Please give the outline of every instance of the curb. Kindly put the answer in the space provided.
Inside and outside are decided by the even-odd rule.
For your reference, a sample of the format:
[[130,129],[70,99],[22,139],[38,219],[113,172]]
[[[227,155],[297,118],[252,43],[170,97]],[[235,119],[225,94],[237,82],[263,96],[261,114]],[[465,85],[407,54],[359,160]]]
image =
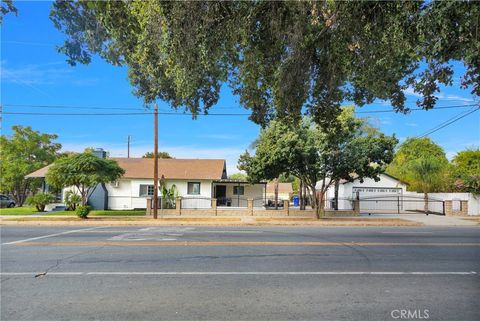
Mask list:
[[74,217],[49,217],[48,219],[44,218],[30,218],[26,221],[24,218],[0,219],[0,225],[35,225],[40,226],[57,225],[108,226],[120,225],[143,226],[176,226],[180,225],[211,226],[294,226],[330,227],[339,226],[373,227],[377,226],[382,227],[407,227],[424,226],[424,224],[408,220],[387,218],[383,219],[347,218],[324,218],[319,220],[310,218],[284,218],[224,217],[210,218],[188,217],[163,218],[155,220],[151,218],[133,219],[126,220],[112,219],[107,219],[103,217],[93,217],[86,220],[81,220]]

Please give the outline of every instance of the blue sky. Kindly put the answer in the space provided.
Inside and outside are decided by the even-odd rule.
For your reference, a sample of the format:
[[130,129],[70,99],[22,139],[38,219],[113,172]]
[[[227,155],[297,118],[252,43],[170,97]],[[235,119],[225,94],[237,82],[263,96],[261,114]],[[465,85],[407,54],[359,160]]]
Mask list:
[[[132,88],[128,81],[126,68],[113,67],[97,57],[90,65],[68,66],[63,55],[56,52],[55,47],[63,42],[64,36],[56,30],[48,17],[50,2],[15,2],[20,15],[7,15],[1,28],[1,100],[4,112],[36,112],[95,113],[95,110],[54,109],[8,106],[13,105],[57,105],[125,108],[142,108],[142,102],[132,94]],[[58,116],[2,115],[2,134],[10,134],[12,125],[32,126],[35,130],[57,134],[64,150],[80,151],[87,147],[101,147],[110,152],[112,156],[125,157],[127,152],[127,136],[132,135],[131,156],[139,156],[153,149],[153,119],[151,115],[107,116]],[[201,117],[194,121],[188,116],[165,116],[159,116],[159,148],[178,158],[226,158],[229,172],[235,172],[238,155],[243,152],[258,135],[260,128],[245,117]],[[395,133],[400,140],[422,134],[454,116],[470,109],[466,108],[449,109],[413,112],[407,115],[391,113],[361,115],[371,117],[372,123],[388,134]],[[480,112],[476,112],[434,133],[430,137],[444,148],[449,158],[459,150],[480,146]],[[437,106],[445,106],[469,104],[480,101],[466,90],[459,89],[460,77],[464,68],[458,63],[454,87],[442,88]],[[218,104],[210,112],[246,113],[238,104],[238,100],[225,86]],[[377,102],[369,106],[361,107],[360,112],[390,109],[387,102]],[[416,97],[414,93],[408,92],[409,106],[414,106]],[[168,111],[168,105],[160,102],[159,109]],[[115,112],[115,110],[101,110],[100,112]],[[123,113],[131,110],[118,110]]]

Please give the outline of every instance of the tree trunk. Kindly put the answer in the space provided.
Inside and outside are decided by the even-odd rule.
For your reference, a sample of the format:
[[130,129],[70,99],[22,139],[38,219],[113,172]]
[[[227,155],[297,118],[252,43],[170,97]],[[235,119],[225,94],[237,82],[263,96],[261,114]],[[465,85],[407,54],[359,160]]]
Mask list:
[[275,203],[275,210],[278,210],[278,192],[279,184],[278,179],[277,177],[274,181],[274,189],[275,201],[274,199]]
[[80,187],[82,188],[78,187],[81,197],[82,201],[82,204],[80,205],[84,206],[87,205],[88,199],[88,193],[89,189],[84,186]]
[[27,181],[25,181],[25,182],[17,184],[16,185],[14,190],[12,191],[13,197],[16,203],[16,206],[19,207],[23,206],[24,203],[26,199],[26,192],[27,194],[28,185],[29,185]]
[[300,210],[305,210],[305,206],[304,189],[304,185],[303,180],[300,180],[299,189],[299,194]]
[[335,188],[334,193],[335,191],[334,200],[334,210],[338,210],[339,196],[339,180],[336,180],[335,183]]
[[321,199],[323,198],[321,195],[320,201],[316,192],[315,185],[309,185],[308,188],[310,193],[309,197],[311,201],[311,204],[312,208],[315,212],[317,219],[320,219],[323,210],[322,203],[323,202]]

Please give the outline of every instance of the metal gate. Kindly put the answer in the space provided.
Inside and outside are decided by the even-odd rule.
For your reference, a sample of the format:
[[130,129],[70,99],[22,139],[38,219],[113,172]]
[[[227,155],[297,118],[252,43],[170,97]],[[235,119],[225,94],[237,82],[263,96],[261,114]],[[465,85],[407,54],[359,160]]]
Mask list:
[[359,197],[360,205],[360,212],[365,213],[382,213],[389,214],[387,213],[405,214],[420,213],[440,215],[445,215],[445,208],[444,201],[433,198],[425,198],[421,196],[414,196],[394,194],[395,195],[382,195],[363,197]]

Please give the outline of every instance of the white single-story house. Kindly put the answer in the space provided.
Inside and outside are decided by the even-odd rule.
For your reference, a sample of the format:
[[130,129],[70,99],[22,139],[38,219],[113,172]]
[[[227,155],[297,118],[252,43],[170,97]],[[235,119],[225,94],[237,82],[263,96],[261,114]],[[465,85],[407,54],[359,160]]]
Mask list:
[[[158,173],[168,190],[175,184],[178,195],[182,200],[182,208],[211,208],[211,198],[217,199],[217,206],[236,207],[247,207],[247,199],[253,199],[258,204],[264,204],[266,183],[251,184],[247,182],[227,179],[226,161],[221,159],[158,159]],[[143,209],[147,207],[147,199],[151,199],[154,193],[153,170],[153,158],[109,158],[116,161],[126,171],[122,178],[115,182],[97,185],[90,194],[88,203],[95,209],[109,209],[116,210]],[[27,177],[44,177],[48,170],[48,166],[27,175]],[[73,188],[65,188],[63,192],[67,190]]]

